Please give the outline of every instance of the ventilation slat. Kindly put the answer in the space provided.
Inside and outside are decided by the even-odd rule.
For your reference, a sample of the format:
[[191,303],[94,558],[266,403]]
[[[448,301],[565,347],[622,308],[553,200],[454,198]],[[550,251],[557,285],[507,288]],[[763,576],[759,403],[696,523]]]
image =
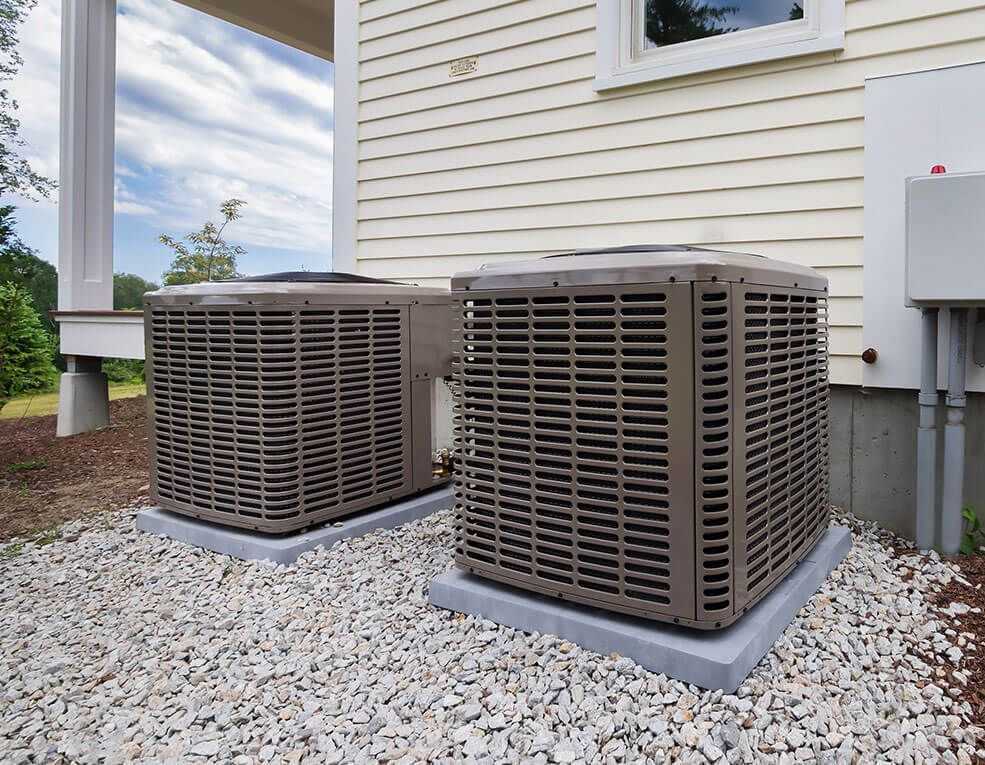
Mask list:
[[[458,302],[454,370],[461,393],[456,414],[457,443],[462,467],[458,482],[458,563],[479,573],[557,596],[668,619],[694,617],[693,528],[687,517],[668,511],[673,502],[692,503],[693,484],[689,454],[668,455],[669,442],[691,443],[691,381],[676,386],[666,373],[666,360],[674,349],[690,353],[690,286],[670,284],[633,289],[518,290],[510,293],[470,293]],[[628,570],[624,550],[663,550],[660,564]],[[688,576],[671,577],[671,571],[688,571]],[[481,535],[483,545],[469,543]]]
[[351,305],[344,308],[195,306],[153,305],[149,306],[149,378],[155,451],[152,462],[158,499],[166,506],[211,520],[270,531],[286,531],[326,520],[409,490],[409,371],[406,309]]

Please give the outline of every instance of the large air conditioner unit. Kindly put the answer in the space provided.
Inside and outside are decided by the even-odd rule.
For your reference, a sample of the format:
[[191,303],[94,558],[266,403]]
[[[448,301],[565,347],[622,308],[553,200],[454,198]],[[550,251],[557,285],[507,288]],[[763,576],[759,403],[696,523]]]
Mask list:
[[456,275],[451,282],[456,303],[454,375],[459,391],[456,419],[458,530],[456,561],[466,571],[538,593],[633,615],[707,629],[727,626],[772,589],[811,549],[828,523],[828,387],[826,279],[810,269],[755,256],[668,246],[638,246],[503,263]]
[[271,533],[291,532],[430,488],[448,479],[447,465],[434,468],[436,401],[440,379],[450,373],[450,294],[444,290],[392,283],[345,274],[304,272],[166,288],[145,295],[146,356],[150,438],[151,500],[166,509],[214,522]]

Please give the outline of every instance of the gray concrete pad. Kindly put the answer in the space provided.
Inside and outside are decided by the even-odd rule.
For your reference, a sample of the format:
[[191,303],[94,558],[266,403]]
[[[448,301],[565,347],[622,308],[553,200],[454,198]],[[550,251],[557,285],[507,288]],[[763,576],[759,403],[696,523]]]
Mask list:
[[356,514],[308,531],[281,536],[273,536],[211,523],[156,507],[146,508],[137,512],[136,526],[138,530],[160,535],[219,553],[246,560],[268,560],[283,564],[292,564],[302,553],[320,546],[328,548],[338,541],[366,534],[379,529],[389,529],[423,518],[453,505],[453,495],[451,486],[445,486],[378,508]]
[[428,591],[431,604],[488,619],[499,624],[531,632],[552,634],[602,654],[616,653],[631,658],[649,670],[709,689],[733,693],[772,646],[800,610],[852,547],[850,530],[841,526],[830,526],[812,551],[778,586],[735,624],[720,631],[699,631],[622,615],[547,597],[477,577],[455,568],[432,580]]

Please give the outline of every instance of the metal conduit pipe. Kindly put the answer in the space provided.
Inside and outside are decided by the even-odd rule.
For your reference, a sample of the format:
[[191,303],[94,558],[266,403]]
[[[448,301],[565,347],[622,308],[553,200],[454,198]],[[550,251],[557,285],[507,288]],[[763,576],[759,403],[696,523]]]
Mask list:
[[945,429],[944,458],[941,523],[941,549],[944,554],[950,555],[959,553],[962,531],[965,437],[964,412],[966,399],[965,391],[968,308],[951,308],[951,313],[948,365],[947,418]]
[[921,345],[921,383],[919,395],[919,424],[917,436],[916,515],[916,542],[919,549],[931,549],[935,540],[935,525],[937,490],[936,483],[936,448],[937,442],[936,411],[939,401],[937,382],[938,321],[939,308],[923,308],[921,312],[922,322]]

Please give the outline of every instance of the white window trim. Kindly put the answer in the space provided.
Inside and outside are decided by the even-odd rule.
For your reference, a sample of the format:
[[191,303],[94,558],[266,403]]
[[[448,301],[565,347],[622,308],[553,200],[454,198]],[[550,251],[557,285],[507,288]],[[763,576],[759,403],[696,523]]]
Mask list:
[[801,21],[784,22],[644,51],[642,47],[641,0],[597,0],[597,75],[593,86],[597,91],[748,64],[843,49],[844,45],[845,0],[804,0],[805,18]]

